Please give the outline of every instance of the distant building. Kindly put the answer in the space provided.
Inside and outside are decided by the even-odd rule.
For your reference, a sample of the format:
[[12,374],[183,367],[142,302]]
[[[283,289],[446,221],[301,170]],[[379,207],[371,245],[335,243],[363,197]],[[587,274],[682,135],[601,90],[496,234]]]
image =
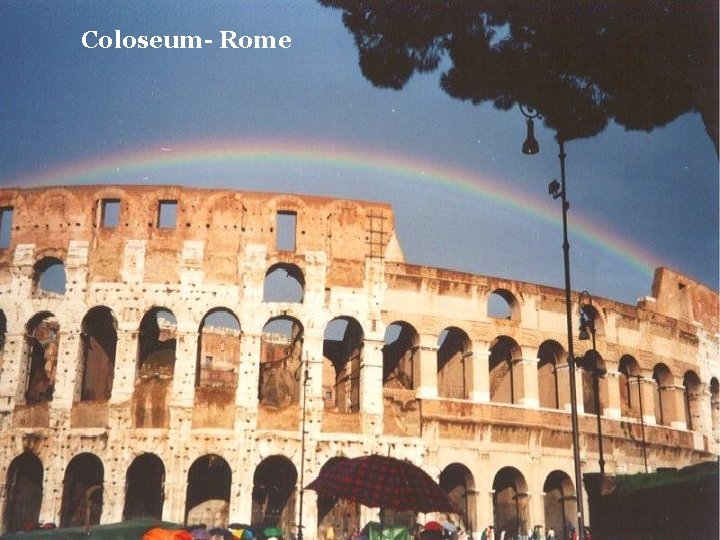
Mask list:
[[[462,511],[460,515],[421,516],[451,521],[477,537],[490,524],[513,535],[541,524],[559,533],[576,519],[564,290],[535,284],[405,263],[395,232],[392,210],[388,204],[304,196],[158,186],[85,186],[0,190],[0,458],[0,508],[3,531],[15,531],[30,520],[72,525],[151,515],[171,521],[270,524],[294,531],[299,521],[299,492],[329,460],[375,453],[408,459],[436,478]],[[651,294],[634,306],[596,297],[587,312],[595,331],[595,362],[606,370],[596,395],[591,372],[576,371],[582,472],[599,471],[596,401],[601,415],[605,469],[612,476],[690,465],[719,458],[720,440],[718,293],[670,269],[657,268]],[[329,500],[306,490],[302,517],[305,539],[344,538],[378,513],[350,502]],[[592,340],[573,343],[578,358],[591,356]],[[384,522],[412,522],[416,516],[387,514]],[[577,314],[581,298],[574,292],[572,311]],[[305,462],[301,461],[304,416]]]

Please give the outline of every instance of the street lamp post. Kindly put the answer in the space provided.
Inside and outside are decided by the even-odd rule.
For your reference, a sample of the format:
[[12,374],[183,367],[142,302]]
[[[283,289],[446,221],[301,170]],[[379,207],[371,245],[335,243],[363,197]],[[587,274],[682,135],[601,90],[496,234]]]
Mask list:
[[300,482],[299,505],[299,514],[298,525],[297,540],[303,540],[303,519],[304,485],[305,454],[306,436],[306,407],[307,385],[309,378],[308,357],[306,352],[302,375],[302,407],[301,430]]
[[[548,193],[555,199],[560,198],[562,207],[564,270],[567,333],[568,345],[568,361],[570,385],[571,415],[571,421],[573,445],[573,456],[577,502],[577,514],[579,539],[585,539],[584,513],[582,492],[583,488],[579,448],[579,432],[577,406],[577,394],[575,376],[575,362],[573,344],[570,269],[568,232],[567,227],[567,213],[569,206],[567,199],[566,185],[564,141],[559,132],[556,137],[559,146],[560,174],[560,184],[555,179],[548,185]],[[538,111],[521,105],[520,109],[527,121],[527,137],[522,149],[523,153],[530,155],[539,153],[539,146],[534,136],[533,119],[540,117]]]
[[[603,366],[598,365],[598,354],[596,348],[596,332],[594,308],[592,304],[592,297],[588,291],[582,291],[580,294],[579,304],[580,326],[579,339],[582,340],[592,339],[592,356],[588,357],[587,351],[583,363],[583,367],[591,372],[593,380],[594,402],[597,424],[600,474],[605,475],[605,462],[604,458],[602,428],[600,404],[599,391],[599,378],[604,375],[606,371]],[[583,302],[584,297],[588,302]]]

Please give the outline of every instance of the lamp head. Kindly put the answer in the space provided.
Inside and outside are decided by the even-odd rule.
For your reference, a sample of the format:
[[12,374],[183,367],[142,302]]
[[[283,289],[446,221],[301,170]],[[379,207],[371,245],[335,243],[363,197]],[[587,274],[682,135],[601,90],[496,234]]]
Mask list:
[[554,180],[549,183],[548,188],[548,194],[551,195],[556,198],[559,196],[560,188],[560,183],[556,180]]
[[534,124],[532,118],[527,118],[527,134],[526,139],[523,144],[522,149],[523,154],[529,155],[533,155],[539,153],[539,145],[534,135]]

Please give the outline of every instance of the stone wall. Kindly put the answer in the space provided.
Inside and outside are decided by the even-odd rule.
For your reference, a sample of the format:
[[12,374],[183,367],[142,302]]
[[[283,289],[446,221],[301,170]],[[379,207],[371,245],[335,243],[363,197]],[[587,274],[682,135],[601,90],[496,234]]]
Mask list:
[[[82,514],[107,523],[145,512],[171,521],[192,521],[210,512],[218,522],[275,523],[289,530],[300,525],[299,492],[331,458],[381,453],[411,460],[438,480],[464,513],[445,517],[477,535],[489,522],[510,533],[542,522],[561,527],[575,517],[564,291],[544,286],[405,263],[396,238],[392,210],[387,204],[301,196],[154,186],[89,186],[0,190],[0,208],[12,218],[0,254],[0,467],[2,530],[16,529],[27,518],[69,524]],[[651,294],[634,306],[594,297],[595,354],[604,370],[595,396],[592,373],[577,371],[581,463],[584,472],[597,471],[601,457],[595,412],[599,409],[606,472],[621,474],[687,465],[718,457],[719,362],[718,293],[665,267],[657,270]],[[352,506],[352,520],[313,492],[305,490],[302,517],[306,538],[323,537],[331,527],[336,538],[377,512]],[[592,341],[574,342],[577,358],[591,353]],[[286,296],[277,273],[302,291]],[[53,392],[28,391],[45,376]],[[505,311],[497,313],[487,307],[498,300]],[[582,299],[574,293],[572,313]]]

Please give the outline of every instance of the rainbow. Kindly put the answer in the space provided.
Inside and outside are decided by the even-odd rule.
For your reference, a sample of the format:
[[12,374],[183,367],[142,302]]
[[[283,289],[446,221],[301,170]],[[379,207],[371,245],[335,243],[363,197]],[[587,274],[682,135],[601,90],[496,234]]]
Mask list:
[[[174,143],[165,148],[157,147],[105,155],[53,167],[42,173],[0,181],[0,185],[30,187],[35,186],[115,183],[138,184],[157,183],[155,176],[165,176],[163,183],[198,185],[197,174],[210,166],[232,167],[238,177],[237,168],[277,165],[291,166],[299,171],[320,169],[369,174],[387,181],[425,183],[472,196],[556,226],[561,226],[560,214],[556,205],[518,190],[507,189],[511,184],[478,175],[465,170],[414,156],[390,153],[384,149],[369,149],[356,146],[348,147],[334,142],[251,139],[247,140],[210,140]],[[572,234],[618,258],[644,275],[651,276],[655,267],[662,265],[654,255],[639,246],[631,244],[602,225],[573,214],[570,226]],[[228,181],[225,173],[223,182],[227,185]]]

